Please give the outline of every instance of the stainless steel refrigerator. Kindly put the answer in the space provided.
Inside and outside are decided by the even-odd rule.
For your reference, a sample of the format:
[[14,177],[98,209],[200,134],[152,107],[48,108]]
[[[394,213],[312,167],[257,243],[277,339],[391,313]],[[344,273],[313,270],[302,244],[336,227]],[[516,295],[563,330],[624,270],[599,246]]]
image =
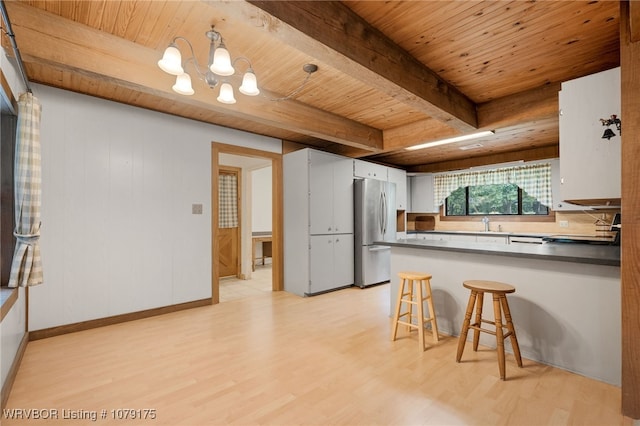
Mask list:
[[355,179],[354,184],[354,207],[355,225],[354,229],[355,249],[355,285],[362,287],[389,281],[390,277],[390,247],[373,243],[377,242],[392,241],[396,239],[395,183],[371,179]]

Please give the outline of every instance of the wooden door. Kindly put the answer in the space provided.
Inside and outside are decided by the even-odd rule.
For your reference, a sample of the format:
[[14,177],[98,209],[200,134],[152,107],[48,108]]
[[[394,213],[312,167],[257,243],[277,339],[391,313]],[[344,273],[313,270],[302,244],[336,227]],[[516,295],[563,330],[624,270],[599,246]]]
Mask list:
[[240,217],[239,188],[241,188],[240,181],[240,169],[220,166],[218,180],[218,212],[219,216],[217,234],[217,239],[219,250],[219,260],[218,265],[220,277],[234,276],[238,276],[240,268],[239,262],[240,244]]

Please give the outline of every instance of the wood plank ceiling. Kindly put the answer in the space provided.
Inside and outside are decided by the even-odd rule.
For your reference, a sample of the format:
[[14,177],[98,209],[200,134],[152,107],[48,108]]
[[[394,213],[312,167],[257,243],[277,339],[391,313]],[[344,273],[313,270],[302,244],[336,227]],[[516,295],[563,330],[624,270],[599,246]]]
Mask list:
[[[564,81],[619,66],[619,3],[612,1],[348,1],[344,2],[238,1],[137,1],[27,0],[5,2],[30,81],[180,116],[270,136],[347,155],[366,158],[414,171],[437,171],[519,159],[546,158],[557,155],[558,135],[557,92]],[[155,65],[172,38],[182,35],[192,43],[199,62],[206,63],[209,40],[203,34],[213,25],[221,33],[233,58],[243,56],[250,59],[262,93],[253,99],[236,93],[236,105],[217,103],[215,94],[191,71],[195,95],[182,97],[171,90],[174,79]],[[449,136],[470,133],[478,129],[495,130],[495,136],[416,151],[404,151],[404,147]],[[307,75],[301,68],[311,62],[320,68],[293,100],[273,101],[295,90]],[[187,55],[186,45],[179,41],[184,59]],[[482,145],[474,149],[460,150],[468,145]],[[238,61],[238,69],[243,72],[246,66]],[[2,45],[10,52],[6,37]]]

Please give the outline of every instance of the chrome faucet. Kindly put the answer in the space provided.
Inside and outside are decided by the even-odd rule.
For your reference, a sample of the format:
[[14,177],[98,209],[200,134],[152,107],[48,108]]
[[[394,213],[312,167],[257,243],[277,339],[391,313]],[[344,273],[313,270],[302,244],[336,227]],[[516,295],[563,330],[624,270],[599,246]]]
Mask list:
[[487,232],[489,231],[489,225],[490,219],[486,216],[481,219],[483,220],[481,220],[484,225],[484,231]]

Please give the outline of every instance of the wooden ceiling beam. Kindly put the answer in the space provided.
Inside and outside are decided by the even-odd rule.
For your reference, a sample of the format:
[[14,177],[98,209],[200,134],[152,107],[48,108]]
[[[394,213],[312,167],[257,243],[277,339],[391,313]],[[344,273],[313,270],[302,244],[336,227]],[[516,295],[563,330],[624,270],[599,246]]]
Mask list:
[[[431,141],[460,135],[462,133],[433,118],[428,119],[420,120],[406,125],[384,130],[383,133],[383,148],[380,153],[385,153],[402,150],[407,147]],[[359,157],[372,155],[371,153],[360,149],[345,146],[341,148],[336,148],[335,152],[350,157]]]
[[[353,76],[401,102],[411,106],[461,132],[472,132],[477,126],[475,104],[459,90],[441,78],[342,3],[335,1],[249,1],[255,8],[243,2],[220,2],[205,0],[208,4],[237,18],[260,23],[266,33],[343,72]],[[256,12],[255,7],[264,11],[262,15]]]
[[427,142],[445,138],[453,137],[461,134],[461,132],[433,118],[429,118],[395,128],[384,130],[383,135],[383,151],[386,152],[396,151],[411,146]]
[[534,161],[555,158],[559,158],[559,146],[557,144],[547,146],[517,151],[479,156],[456,160],[445,161],[409,167],[406,172],[419,173],[434,173],[459,170],[467,169],[473,167],[512,162],[515,161]]
[[[558,116],[558,93],[561,84],[557,84],[549,84],[542,87],[515,94],[484,103],[478,106],[478,120],[479,128],[483,130],[497,130],[525,123],[530,123]],[[413,145],[461,135],[463,133],[437,120],[430,118],[395,128],[383,130],[383,152],[391,152],[400,150]]]
[[537,88],[496,99],[482,104],[478,105],[478,123],[480,129],[491,130],[511,126],[528,122],[532,122],[557,116],[559,112],[558,99],[558,93],[561,88],[560,83],[553,83]]
[[366,157],[372,155],[370,151],[367,151],[345,145],[332,145],[325,148],[333,153],[344,156],[354,158]]
[[160,70],[156,64],[162,53],[43,11],[20,2],[7,2],[7,8],[24,61],[48,64],[74,72],[101,78],[135,90],[168,99],[172,99],[222,114],[248,120],[373,152],[379,152],[382,148],[382,131],[295,101],[281,102],[271,102],[263,98],[243,97],[236,105],[226,105],[216,102],[208,90],[199,90],[190,97],[177,95],[170,89],[173,78]]

